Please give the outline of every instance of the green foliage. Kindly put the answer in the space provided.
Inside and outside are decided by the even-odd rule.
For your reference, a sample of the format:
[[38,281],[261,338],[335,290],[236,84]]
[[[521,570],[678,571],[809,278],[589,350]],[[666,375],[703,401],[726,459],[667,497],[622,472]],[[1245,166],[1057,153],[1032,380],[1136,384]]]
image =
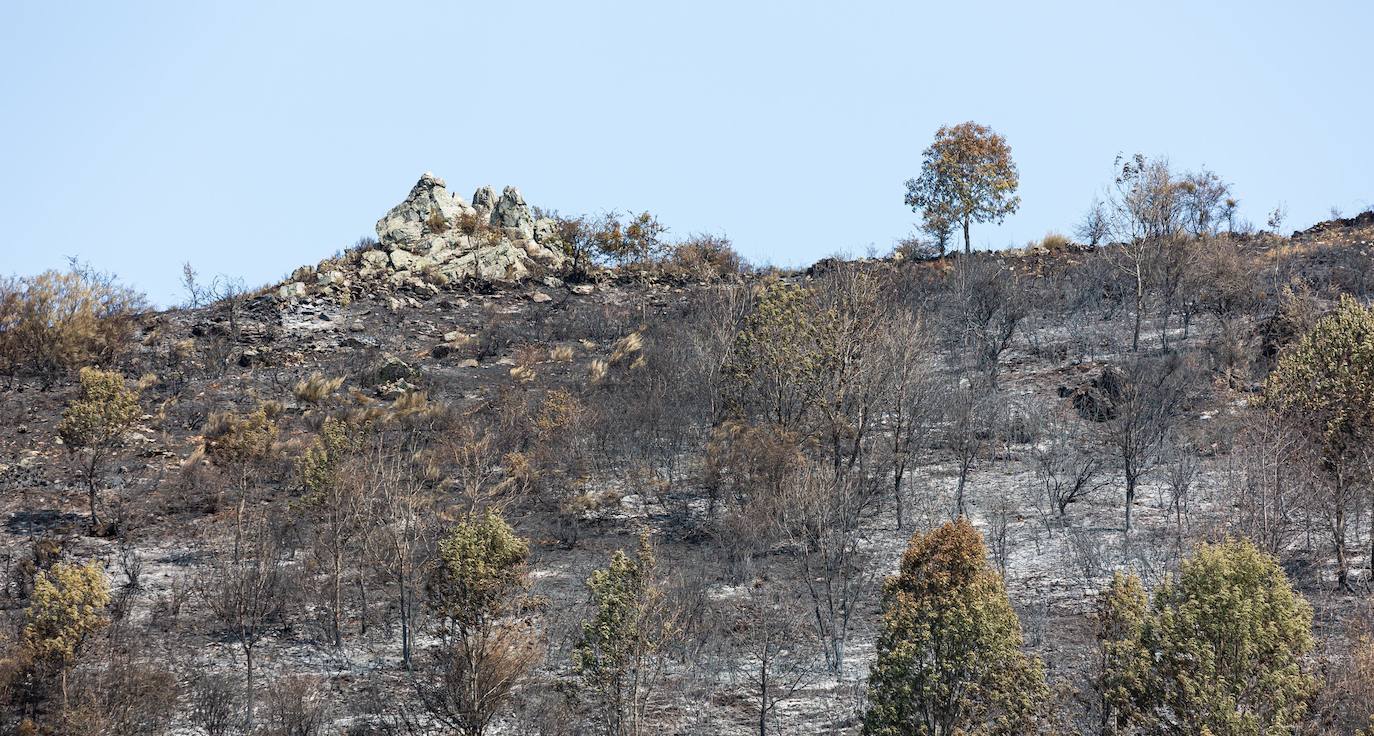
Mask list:
[[1146,690],[1151,664],[1148,653],[1140,644],[1149,613],[1147,593],[1138,576],[1118,572],[1100,598],[1096,617],[1097,637],[1101,647],[1101,670],[1097,684],[1101,699],[1103,732],[1114,734],[1126,733],[1143,718],[1138,695]]
[[982,537],[967,520],[962,518],[927,534],[915,534],[901,560],[898,574],[884,584],[883,613],[877,658],[869,677],[869,709],[864,718],[863,733],[867,736],[931,736],[962,733],[1014,734],[1028,731],[1039,709],[1049,698],[1040,662],[1022,652],[1021,626],[1008,600],[1002,578],[990,567]]
[[937,239],[958,223],[963,227],[966,251],[970,249],[969,226],[971,222],[999,222],[1019,207],[1020,199],[1015,193],[1019,183],[1018,174],[1005,138],[986,127],[970,121],[953,126],[943,126],[936,133],[934,143],[924,151],[920,176],[906,181],[905,203],[917,211],[924,212],[924,228]]
[[595,571],[587,581],[593,607],[592,615],[583,622],[573,653],[574,669],[583,691],[609,736],[623,736],[640,733],[648,700],[656,683],[663,674],[665,647],[679,632],[675,618],[666,607],[666,594],[656,578],[656,558],[647,532],[641,534],[638,549],[634,555],[617,550],[606,569]]
[[226,466],[231,465],[243,467],[266,458],[271,454],[273,444],[278,436],[278,427],[269,413],[269,407],[264,406],[246,415],[227,413],[212,415],[205,432],[207,453],[215,463]]
[[109,624],[105,610],[110,602],[109,587],[104,573],[97,563],[93,562],[83,566],[58,563],[37,576],[29,606],[26,611],[23,638],[24,646],[36,660],[47,662],[65,670],[72,665],[85,641]]
[[71,451],[86,453],[80,468],[87,486],[90,520],[93,531],[99,523],[97,504],[98,498],[97,475],[104,460],[118,443],[121,436],[140,415],[137,392],[127,387],[121,374],[116,371],[107,371],[85,366],[80,373],[80,390],[78,396],[66,409],[58,427],[59,435]]
[[1141,616],[1142,591],[1139,582],[1119,577],[1103,599],[1104,619],[1114,624],[1099,629],[1104,638],[1104,700],[1113,706],[1112,723],[1120,727],[1149,718],[1146,729],[1170,735],[1255,736],[1292,732],[1300,724],[1317,684],[1315,678],[1304,670],[1303,661],[1313,647],[1310,607],[1292,588],[1274,559],[1244,540],[1200,546],[1192,558],[1183,563],[1179,576],[1160,585],[1148,614]]
[[345,458],[359,448],[359,434],[343,420],[332,416],[324,419],[317,439],[306,451],[299,464],[299,471],[308,494],[308,500],[318,500],[330,493],[342,483],[341,464]]
[[80,370],[80,391],[78,397],[68,406],[58,427],[59,434],[69,448],[101,450],[115,443],[119,437],[139,416],[138,393],[126,386],[123,376],[118,372],[87,367]]
[[806,289],[779,281],[766,287],[736,337],[725,374],[731,382],[735,401],[741,407],[751,404],[771,422],[784,429],[793,429],[802,418],[816,381],[824,366],[824,356],[820,353],[821,325],[809,303],[810,294]]
[[1321,433],[1328,456],[1343,456],[1365,445],[1374,435],[1374,336],[1374,311],[1349,296],[1343,296],[1336,310],[1318,321],[1312,330],[1282,355],[1266,383],[1264,400],[1287,414],[1303,418]]
[[432,606],[446,618],[460,626],[475,626],[503,614],[512,595],[525,586],[525,568],[529,553],[528,542],[519,537],[496,511],[489,509],[482,514],[470,513],[464,516],[439,543],[439,564],[430,587]]

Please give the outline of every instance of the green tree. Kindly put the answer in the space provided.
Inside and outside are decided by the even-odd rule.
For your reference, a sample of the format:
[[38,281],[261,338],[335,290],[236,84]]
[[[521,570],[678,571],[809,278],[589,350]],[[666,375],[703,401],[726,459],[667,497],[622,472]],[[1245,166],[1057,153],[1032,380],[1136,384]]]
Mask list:
[[86,642],[110,623],[105,611],[110,602],[109,586],[104,572],[96,562],[85,565],[58,563],[38,574],[25,618],[23,645],[35,662],[54,669],[59,673],[64,709],[67,701],[67,675]]
[[795,431],[803,421],[817,390],[816,385],[824,361],[821,354],[819,322],[809,302],[809,292],[804,288],[782,282],[774,282],[764,290],[736,336],[730,357],[724,369],[737,410],[753,409],[783,431]]
[[646,531],[640,535],[638,551],[632,555],[618,549],[606,569],[595,571],[587,581],[593,607],[592,615],[583,622],[573,653],[574,670],[595,716],[607,736],[638,736],[646,731],[645,716],[649,702],[665,671],[669,647],[681,632],[676,616],[657,577],[657,561]]
[[1140,643],[1149,613],[1147,593],[1138,576],[1117,572],[1100,598],[1095,620],[1097,637],[1101,648],[1101,662],[1097,685],[1100,698],[1102,729],[1103,734],[1126,734],[1142,720],[1141,693],[1145,693],[1151,665],[1148,653]]
[[888,579],[883,589],[883,614],[876,661],[869,677],[869,709],[864,718],[863,733],[867,736],[950,736],[968,733],[1005,734],[1024,733],[1035,722],[1037,711],[1049,698],[1040,661],[1023,653],[1020,624],[1006,594],[1002,579],[989,564],[983,538],[964,517],[927,534],[914,534],[901,560],[898,574]]
[[421,689],[422,700],[435,718],[464,736],[481,736],[508,701],[514,687],[537,660],[534,640],[523,623],[507,619],[527,588],[526,567],[529,551],[527,541],[517,536],[497,512],[489,509],[483,514],[468,512],[438,544],[439,559],[429,585],[431,611],[438,616],[442,643],[437,652],[437,679]]
[[907,181],[905,203],[917,212],[924,212],[925,224],[956,223],[962,226],[966,254],[971,251],[970,226],[972,222],[1000,222],[1019,207],[1020,199],[1015,193],[1019,185],[1018,173],[1005,138],[986,127],[971,121],[952,126],[943,126],[936,132],[934,142],[924,152],[920,176]]
[[[1265,401],[1308,430],[1321,452],[1323,472],[1329,480],[1327,515],[1338,564],[1338,583],[1348,590],[1347,516],[1354,514],[1359,491],[1369,489],[1370,451],[1374,437],[1374,311],[1344,295],[1335,311],[1319,320],[1306,335],[1281,355],[1265,386]],[[1371,541],[1371,565],[1374,565],[1374,541]]]
[[336,417],[326,417],[321,426],[319,436],[300,460],[298,469],[307,493],[305,500],[317,523],[314,541],[328,568],[330,589],[330,634],[336,648],[342,645],[342,621],[344,613],[344,575],[350,560],[355,557],[356,541],[363,531],[365,504],[358,483],[346,473],[347,464],[362,444],[362,435],[359,429]]
[[1101,628],[1104,662],[1110,664],[1102,681],[1104,701],[1111,706],[1113,733],[1129,733],[1131,723],[1140,723],[1146,731],[1171,735],[1260,736],[1293,732],[1300,724],[1318,682],[1304,670],[1303,661],[1313,647],[1310,606],[1292,588],[1275,560],[1245,540],[1203,545],[1182,565],[1177,579],[1168,579],[1157,589],[1148,614],[1141,616],[1142,591],[1137,581],[1117,579],[1104,599],[1105,618],[1123,625]]
[[58,426],[59,435],[70,451],[81,456],[80,469],[88,490],[89,518],[91,529],[95,531],[99,523],[98,510],[98,474],[104,462],[118,445],[122,435],[140,415],[137,392],[127,387],[120,372],[87,367],[80,370],[80,389],[77,397],[68,405]]

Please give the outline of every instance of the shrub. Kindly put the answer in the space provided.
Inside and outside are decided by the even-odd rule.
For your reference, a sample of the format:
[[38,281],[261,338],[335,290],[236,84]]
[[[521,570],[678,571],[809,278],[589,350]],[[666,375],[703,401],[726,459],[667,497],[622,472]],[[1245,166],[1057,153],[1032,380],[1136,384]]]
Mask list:
[[1001,576],[990,567],[981,534],[963,517],[928,534],[915,534],[901,560],[898,573],[884,584],[884,608],[877,659],[869,678],[869,709],[864,718],[863,733],[867,736],[970,733],[1007,734],[1026,733],[1049,695],[1040,663],[1022,652],[1021,626],[1009,602]]
[[68,406],[58,427],[59,434],[70,451],[85,453],[81,467],[88,492],[90,523],[93,531],[99,523],[97,509],[97,475],[104,460],[118,443],[122,434],[139,416],[138,394],[126,386],[123,376],[117,372],[85,367],[80,372],[80,392],[77,398]]
[[736,280],[750,270],[748,264],[734,249],[728,238],[711,235],[697,235],[673,246],[664,268],[669,274],[683,279],[708,282]]
[[25,615],[22,643],[35,662],[57,670],[61,678],[64,703],[66,699],[66,677],[89,638],[110,624],[105,610],[110,602],[109,585],[98,563],[93,562],[83,566],[59,563],[38,575],[31,600]]
[[1200,546],[1192,558],[1183,562],[1177,579],[1167,580],[1157,589],[1149,613],[1143,611],[1144,594],[1137,580],[1117,578],[1103,601],[1098,622],[1116,623],[1099,627],[1104,657],[1103,695],[1109,722],[1123,726],[1129,721],[1145,719],[1161,734],[1232,734],[1243,736],[1292,732],[1301,724],[1317,680],[1305,671],[1304,660],[1313,647],[1311,607],[1294,591],[1275,560],[1248,541],[1238,540]]
[[67,272],[49,271],[31,277],[0,279],[0,373],[37,376],[49,383],[65,372],[84,365],[110,362],[128,345],[135,317],[146,305],[143,295],[118,283],[113,276],[73,261]]

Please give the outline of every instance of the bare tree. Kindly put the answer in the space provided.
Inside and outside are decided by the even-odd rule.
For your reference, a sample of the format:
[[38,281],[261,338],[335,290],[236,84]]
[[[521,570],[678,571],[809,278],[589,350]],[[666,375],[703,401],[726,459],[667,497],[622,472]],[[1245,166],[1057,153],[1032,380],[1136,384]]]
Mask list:
[[904,489],[909,472],[932,431],[942,409],[939,403],[939,386],[934,377],[935,367],[932,357],[934,346],[924,322],[910,309],[901,309],[891,319],[882,336],[884,371],[891,381],[889,390],[885,392],[886,428],[890,434],[890,467],[897,528],[902,530],[906,516]]
[[745,679],[756,717],[758,736],[767,736],[773,715],[779,704],[796,696],[816,675],[814,640],[798,610],[786,594],[775,585],[758,579],[750,586],[747,598],[729,622],[726,634],[736,667]]
[[1277,413],[1266,411],[1254,417],[1247,417],[1247,424],[1240,432],[1230,458],[1227,492],[1238,513],[1231,519],[1235,528],[1271,555],[1280,556],[1294,543],[1300,532],[1301,517],[1314,491],[1311,485],[1312,473],[1307,470],[1318,459],[1304,455],[1307,449],[1299,432],[1285,422]]
[[255,516],[245,522],[229,549],[219,553],[206,572],[200,587],[216,623],[236,641],[244,657],[246,674],[244,721],[246,731],[252,732],[255,700],[254,668],[257,646],[283,610],[284,577],[282,551],[265,517]]
[[369,509],[369,518],[380,560],[393,587],[401,633],[401,653],[403,667],[409,671],[412,666],[414,627],[419,610],[420,568],[426,546],[430,540],[430,509],[432,501],[404,454],[387,447],[379,436],[366,455],[360,475]]
[[814,464],[802,472],[800,479],[789,488],[779,515],[783,533],[797,550],[818,636],[825,644],[825,659],[832,673],[838,674],[842,671],[851,620],[874,576],[859,545],[861,525],[876,495],[874,485],[863,479]]
[[1033,454],[1035,470],[1046,498],[1061,518],[1067,516],[1068,506],[1084,499],[1106,486],[1110,482],[1102,475],[1107,463],[1095,453],[1079,424],[1068,417],[1056,413],[1051,415],[1044,433],[1045,440],[1035,448]]
[[997,423],[999,412],[1004,408],[998,402],[994,394],[976,381],[970,381],[956,387],[946,388],[947,395],[944,435],[944,442],[954,454],[959,473],[956,487],[953,515],[956,519],[966,514],[966,497],[967,483],[972,470],[985,451]]
[[1124,533],[1129,536],[1136,493],[1140,482],[1157,467],[1163,442],[1178,416],[1185,408],[1191,386],[1192,366],[1180,355],[1171,353],[1160,356],[1133,355],[1124,365],[1119,376],[1119,394],[1112,406],[1112,415],[1102,423],[1105,443],[1110,447],[1120,465],[1125,483],[1125,512]]

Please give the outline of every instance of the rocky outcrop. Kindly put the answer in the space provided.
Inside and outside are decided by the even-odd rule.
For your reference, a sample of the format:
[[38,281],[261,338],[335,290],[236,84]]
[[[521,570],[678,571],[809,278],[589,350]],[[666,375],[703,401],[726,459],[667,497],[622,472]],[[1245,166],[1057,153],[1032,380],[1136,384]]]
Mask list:
[[507,186],[498,198],[490,186],[477,189],[471,205],[447,191],[444,181],[427,171],[404,199],[377,222],[379,249],[364,254],[360,274],[364,278],[384,276],[399,285],[418,279],[430,284],[472,279],[493,282],[519,282],[541,272],[560,270],[565,260],[559,245],[552,237],[557,231],[551,220],[536,220],[517,188]]
[[1089,421],[1102,422],[1114,419],[1118,415],[1117,404],[1120,400],[1126,376],[1118,367],[1106,366],[1098,376],[1075,389],[1060,387],[1059,394],[1070,401],[1079,416]]

